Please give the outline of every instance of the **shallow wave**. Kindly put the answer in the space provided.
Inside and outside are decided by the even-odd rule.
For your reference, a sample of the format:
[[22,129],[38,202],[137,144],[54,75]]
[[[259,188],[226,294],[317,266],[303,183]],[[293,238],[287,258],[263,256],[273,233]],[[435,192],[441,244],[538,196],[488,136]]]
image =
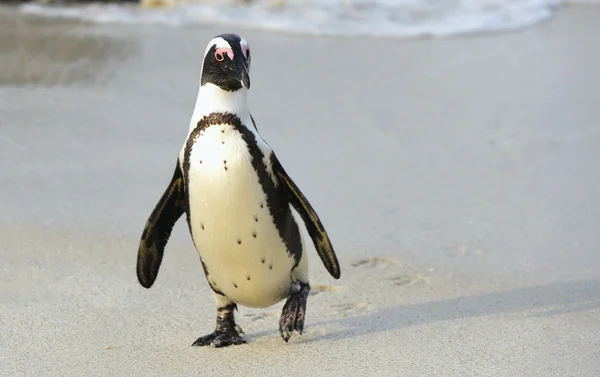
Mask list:
[[[446,36],[467,33],[518,29],[548,19],[564,1],[558,0],[254,0],[239,1],[205,0],[184,1],[178,0],[147,0],[148,7],[131,5],[99,4],[68,6],[45,5],[36,3],[28,3],[21,6],[22,12],[48,17],[75,19],[97,23],[156,24],[169,26],[208,25],[239,26],[274,31],[321,35],[349,35],[413,37],[422,36]],[[572,0],[567,2],[600,3],[600,0]]]

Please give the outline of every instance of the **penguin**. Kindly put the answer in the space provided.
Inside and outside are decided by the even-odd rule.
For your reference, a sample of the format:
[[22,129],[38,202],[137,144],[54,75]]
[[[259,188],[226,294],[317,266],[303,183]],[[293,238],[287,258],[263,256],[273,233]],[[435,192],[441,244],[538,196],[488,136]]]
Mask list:
[[285,300],[279,322],[280,337],[287,343],[295,331],[302,336],[305,321],[307,298],[310,290],[306,245],[291,209],[299,214],[327,271],[336,279],[340,278],[340,267],[331,242],[319,217],[307,199],[282,166],[273,150],[260,135],[247,103],[250,80],[249,72],[251,61],[249,42],[237,34],[221,34],[211,40],[205,50],[201,70],[199,89],[187,137],[181,148],[171,181],[151,213],[144,227],[139,245],[136,270],[139,283],[149,289],[156,279],[166,246],[175,223],[185,213],[191,239],[198,253],[205,277],[214,294],[217,311],[215,331],[200,337],[191,345],[222,347],[246,343],[242,329],[235,321],[234,312],[239,305],[252,308],[265,308]]

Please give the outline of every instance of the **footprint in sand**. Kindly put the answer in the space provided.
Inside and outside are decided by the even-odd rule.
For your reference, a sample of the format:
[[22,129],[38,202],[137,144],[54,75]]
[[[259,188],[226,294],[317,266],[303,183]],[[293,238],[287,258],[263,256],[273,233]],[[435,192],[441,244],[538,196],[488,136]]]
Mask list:
[[373,267],[384,268],[392,264],[397,264],[398,262],[392,258],[382,257],[373,257],[371,258],[363,259],[356,262],[351,265],[354,267]]
[[328,292],[336,292],[341,288],[338,286],[326,285],[322,285],[318,284],[317,285],[311,286],[311,289],[309,295],[312,296],[317,295],[321,293]]
[[411,287],[418,284],[429,284],[429,277],[419,274],[406,274],[408,275],[403,275],[395,277],[389,280],[393,282],[394,285],[398,286]]
[[369,302],[356,302],[352,303],[348,303],[335,305],[333,307],[337,309],[337,314],[342,317],[345,317],[349,315],[356,315],[365,313],[371,310],[371,306]]

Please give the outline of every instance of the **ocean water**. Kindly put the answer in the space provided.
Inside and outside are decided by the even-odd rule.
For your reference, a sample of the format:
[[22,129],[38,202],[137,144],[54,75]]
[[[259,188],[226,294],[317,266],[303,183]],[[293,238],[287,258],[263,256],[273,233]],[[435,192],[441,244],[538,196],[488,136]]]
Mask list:
[[447,36],[465,33],[498,31],[522,28],[548,19],[565,3],[591,3],[600,4],[600,0],[147,0],[143,0],[146,6],[107,4],[64,6],[46,5],[39,3],[28,3],[21,6],[22,12],[48,17],[67,18],[99,23],[156,24],[174,27],[194,25],[210,25],[239,26],[274,31],[317,35],[380,36],[412,37],[431,36]]

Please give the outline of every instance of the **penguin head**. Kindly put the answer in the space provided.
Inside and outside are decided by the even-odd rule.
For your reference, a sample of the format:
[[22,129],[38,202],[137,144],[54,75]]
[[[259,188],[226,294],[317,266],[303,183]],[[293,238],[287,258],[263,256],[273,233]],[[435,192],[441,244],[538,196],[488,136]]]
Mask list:
[[206,48],[202,67],[201,82],[201,86],[211,83],[217,86],[223,90],[233,92],[243,88],[250,89],[249,69],[251,60],[249,46],[245,39],[236,34],[221,34],[212,39],[208,44]]

